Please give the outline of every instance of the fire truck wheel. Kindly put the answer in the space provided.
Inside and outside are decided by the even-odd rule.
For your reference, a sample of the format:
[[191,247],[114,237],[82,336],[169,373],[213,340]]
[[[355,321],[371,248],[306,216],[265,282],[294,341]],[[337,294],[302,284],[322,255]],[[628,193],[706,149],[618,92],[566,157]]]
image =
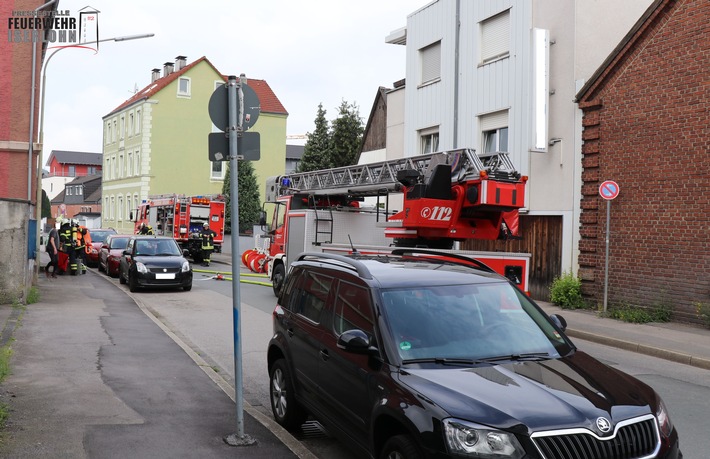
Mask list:
[[273,290],[275,295],[279,296],[281,291],[283,287],[285,276],[285,268],[283,264],[276,264],[273,269],[272,280]]

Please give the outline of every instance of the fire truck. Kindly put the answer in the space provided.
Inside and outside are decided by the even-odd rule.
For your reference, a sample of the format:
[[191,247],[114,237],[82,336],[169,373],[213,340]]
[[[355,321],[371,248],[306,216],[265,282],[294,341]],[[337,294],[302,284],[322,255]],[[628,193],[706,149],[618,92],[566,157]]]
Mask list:
[[216,234],[214,238],[214,252],[221,252],[221,248],[224,237],[225,201],[224,197],[220,195],[190,196],[171,194],[151,196],[142,202],[137,210],[134,230],[138,232],[141,224],[144,223],[152,227],[156,235],[172,236],[183,250],[188,250],[190,255],[196,263],[202,262],[201,240],[198,234],[203,228],[203,224],[207,222],[209,226]]
[[[257,239],[256,248],[243,254],[242,262],[254,272],[268,272],[275,294],[279,294],[291,260],[304,251],[379,253],[391,253],[393,247],[424,247],[467,256],[479,261],[512,280],[524,291],[528,292],[530,253],[482,252],[455,250],[454,243],[470,239],[501,239],[518,237],[518,211],[525,206],[525,186],[528,178],[517,172],[506,153],[477,154],[473,149],[459,149],[387,161],[272,177],[267,180],[266,198],[261,223],[268,235]],[[401,210],[391,209],[401,204]]]

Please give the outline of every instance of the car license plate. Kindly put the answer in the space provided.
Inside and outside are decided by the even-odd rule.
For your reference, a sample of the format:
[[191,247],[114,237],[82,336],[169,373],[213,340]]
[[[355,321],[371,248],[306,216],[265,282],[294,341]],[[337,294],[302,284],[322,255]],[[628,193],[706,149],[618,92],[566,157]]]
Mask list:
[[156,273],[155,276],[156,279],[175,279],[175,274],[173,273]]

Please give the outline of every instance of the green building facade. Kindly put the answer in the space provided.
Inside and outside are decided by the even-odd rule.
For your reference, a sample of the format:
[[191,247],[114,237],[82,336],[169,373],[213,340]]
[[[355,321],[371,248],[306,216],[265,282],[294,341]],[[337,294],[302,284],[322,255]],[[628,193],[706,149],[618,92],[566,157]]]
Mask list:
[[[133,233],[133,218],[140,203],[151,196],[176,194],[188,196],[221,194],[228,162],[210,162],[208,155],[208,134],[217,131],[208,114],[209,100],[216,86],[225,84],[226,78],[204,56],[188,65],[184,56],[177,56],[175,64],[165,63],[162,74],[160,69],[153,69],[151,83],[103,118],[103,135],[102,226],[114,228],[122,233]],[[254,164],[262,197],[266,178],[284,173],[285,164],[287,112],[266,82],[262,80],[247,79],[247,83],[259,97],[261,108],[259,118],[250,131],[260,133],[261,145],[261,159]]]

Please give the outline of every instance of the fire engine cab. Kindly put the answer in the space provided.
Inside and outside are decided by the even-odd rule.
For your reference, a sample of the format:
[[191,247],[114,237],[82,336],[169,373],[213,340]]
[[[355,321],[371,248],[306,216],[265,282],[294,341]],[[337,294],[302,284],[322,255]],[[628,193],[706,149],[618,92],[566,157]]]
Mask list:
[[[473,149],[459,149],[381,162],[308,172],[269,178],[261,224],[268,235],[257,240],[256,249],[243,253],[242,262],[254,272],[268,272],[276,295],[280,292],[290,261],[303,251],[389,253],[393,247],[428,247],[474,258],[512,280],[524,291],[528,291],[530,254],[501,252],[479,252],[454,250],[455,242],[470,239],[518,238],[518,211],[525,206],[525,185],[528,178],[516,172],[506,152],[477,155]],[[401,210],[390,209],[401,204]]]
[[137,234],[142,223],[150,225],[156,235],[172,236],[183,250],[188,250],[192,258],[198,263],[202,261],[201,240],[197,235],[203,228],[204,223],[208,223],[211,230],[215,231],[214,244],[214,252],[221,252],[221,248],[224,238],[225,200],[222,195],[200,196],[187,196],[174,194],[172,195],[155,195],[142,202],[137,211],[134,230]]

